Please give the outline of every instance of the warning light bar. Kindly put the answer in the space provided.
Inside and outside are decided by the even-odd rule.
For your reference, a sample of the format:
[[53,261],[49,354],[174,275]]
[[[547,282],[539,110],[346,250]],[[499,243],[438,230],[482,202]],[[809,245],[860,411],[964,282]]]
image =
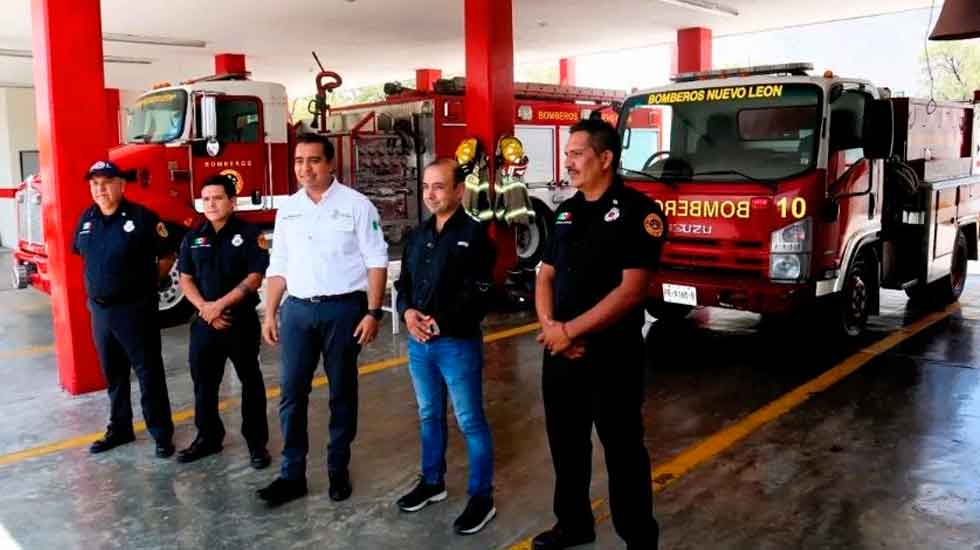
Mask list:
[[788,64],[768,65],[727,69],[682,73],[671,78],[675,82],[686,82],[734,77],[743,77],[763,75],[785,74],[795,76],[808,76],[807,71],[813,71],[813,65],[809,63],[790,63]]

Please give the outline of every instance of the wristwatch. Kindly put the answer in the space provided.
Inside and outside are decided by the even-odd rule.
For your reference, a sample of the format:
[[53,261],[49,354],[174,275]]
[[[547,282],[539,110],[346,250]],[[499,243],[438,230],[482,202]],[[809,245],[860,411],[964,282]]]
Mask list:
[[384,313],[383,309],[379,308],[375,309],[370,309],[368,310],[368,314],[375,318],[375,319],[380,321],[383,317]]

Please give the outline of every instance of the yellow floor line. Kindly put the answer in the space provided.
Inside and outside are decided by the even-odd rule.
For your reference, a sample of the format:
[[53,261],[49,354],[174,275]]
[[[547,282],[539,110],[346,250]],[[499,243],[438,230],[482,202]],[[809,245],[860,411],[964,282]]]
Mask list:
[[53,352],[54,348],[53,345],[39,345],[14,349],[12,350],[0,351],[0,361],[12,359],[19,359],[32,356],[45,354]]
[[[883,339],[857,352],[819,376],[800,386],[730,426],[686,449],[672,459],[655,467],[651,473],[654,492],[659,494],[671,484],[698,466],[717,456],[754,432],[796,408],[816,394],[824,391],[862,367],[875,358],[944,319],[959,310],[959,304],[952,304],[944,310],[930,314],[906,327],[902,327]],[[531,550],[531,539],[529,538],[509,546],[509,550]],[[593,500],[593,510],[606,503],[605,497]],[[610,517],[607,511],[596,517],[597,523],[605,521]]]
[[[0,455],[0,467],[51,454],[88,445],[101,437],[104,432],[96,432],[35,447],[7,454]],[[484,337],[484,342],[489,343],[533,332],[541,326],[537,323],[532,323],[492,333]],[[364,375],[400,366],[406,364],[408,360],[405,355],[364,365],[359,368],[359,374]],[[175,424],[186,422],[194,417],[193,407],[173,413],[172,417]],[[219,410],[223,411],[240,402],[239,398],[230,398],[219,402]],[[313,384],[314,389],[328,384],[326,376],[315,377]],[[274,398],[280,396],[280,388],[276,386],[268,389],[266,393],[268,398]],[[146,431],[146,424],[142,421],[134,423],[134,431],[138,433]]]

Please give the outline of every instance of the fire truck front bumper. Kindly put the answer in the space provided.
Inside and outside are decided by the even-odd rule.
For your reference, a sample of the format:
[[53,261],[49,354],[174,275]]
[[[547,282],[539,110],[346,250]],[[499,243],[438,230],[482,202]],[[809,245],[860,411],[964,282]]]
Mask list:
[[50,293],[50,284],[47,275],[47,258],[46,256],[26,251],[22,249],[14,250],[13,256],[14,258],[12,274],[12,281],[15,288],[22,289],[32,286],[46,293]]
[[683,270],[661,269],[656,272],[650,288],[650,297],[654,300],[687,305],[718,307],[764,313],[783,313],[792,311],[810,304],[815,300],[815,289],[812,282],[796,283],[784,283],[772,281],[753,272],[741,273],[699,273]]

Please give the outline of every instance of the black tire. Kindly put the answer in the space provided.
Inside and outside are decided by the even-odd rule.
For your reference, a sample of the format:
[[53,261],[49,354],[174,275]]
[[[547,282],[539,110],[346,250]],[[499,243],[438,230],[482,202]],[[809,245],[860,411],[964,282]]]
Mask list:
[[866,254],[861,254],[852,263],[848,270],[842,291],[839,295],[835,297],[836,305],[831,310],[834,317],[833,324],[841,335],[851,338],[858,336],[864,331],[870,312],[872,301],[872,292],[877,292],[873,277],[870,270],[874,265]]
[[968,263],[968,247],[966,235],[963,231],[958,231],[954,247],[950,274],[935,282],[935,296],[936,304],[944,306],[957,301],[962,294],[966,284]]
[[668,322],[684,320],[695,308],[690,306],[679,304],[668,303],[656,300],[648,300],[645,305],[646,312],[661,322]]
[[954,245],[953,256],[951,262],[951,273],[929,284],[912,287],[905,291],[911,303],[933,308],[942,307],[957,301],[964,290],[967,278],[968,260],[969,255],[967,237],[963,231],[958,231]]
[[544,249],[554,223],[554,213],[541,201],[537,199],[531,199],[535,212],[535,218],[530,227],[518,225],[515,231],[515,241],[518,258],[518,266],[523,269],[534,269],[542,257]]
[[168,275],[166,283],[161,283],[161,288],[158,294],[158,323],[161,328],[168,328],[184,324],[189,320],[195,309],[191,303],[184,297],[179,285],[179,273],[175,262]]

